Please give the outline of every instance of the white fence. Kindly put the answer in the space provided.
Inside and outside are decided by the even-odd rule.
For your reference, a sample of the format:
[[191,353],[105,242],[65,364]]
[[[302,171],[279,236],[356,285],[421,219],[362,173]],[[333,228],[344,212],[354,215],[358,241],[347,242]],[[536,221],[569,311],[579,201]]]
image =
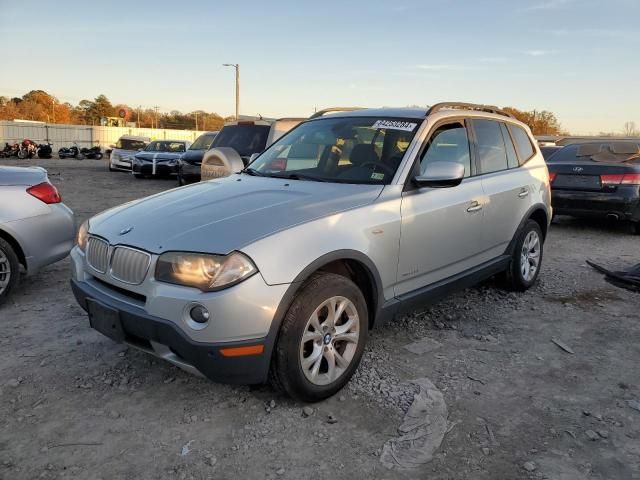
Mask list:
[[156,129],[146,128],[114,127],[91,126],[20,122],[10,121],[0,121],[0,149],[6,141],[11,144],[19,142],[26,138],[38,143],[52,142],[54,151],[62,147],[67,147],[75,142],[81,147],[86,147],[99,145],[104,149],[115,143],[123,135],[133,135],[149,137],[153,140],[158,139],[169,139],[194,141],[198,136],[205,132],[190,130]]

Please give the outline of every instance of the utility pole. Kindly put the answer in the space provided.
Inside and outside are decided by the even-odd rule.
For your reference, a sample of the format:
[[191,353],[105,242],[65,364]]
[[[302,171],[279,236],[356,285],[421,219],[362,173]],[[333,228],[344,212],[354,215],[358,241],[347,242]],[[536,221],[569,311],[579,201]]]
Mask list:
[[195,111],[195,129],[197,132],[198,128],[198,113],[199,112]]
[[53,97],[52,100],[52,123],[55,123],[55,105]]
[[139,104],[137,111],[137,128],[140,128],[140,110],[141,106]]
[[154,106],[155,114],[155,127],[157,130],[158,126],[158,116],[159,106],[155,105],[157,106]]
[[239,112],[240,90],[239,68],[239,64],[223,64],[223,66],[227,66],[234,67],[235,69],[236,90],[235,109],[235,116],[237,122],[239,119]]

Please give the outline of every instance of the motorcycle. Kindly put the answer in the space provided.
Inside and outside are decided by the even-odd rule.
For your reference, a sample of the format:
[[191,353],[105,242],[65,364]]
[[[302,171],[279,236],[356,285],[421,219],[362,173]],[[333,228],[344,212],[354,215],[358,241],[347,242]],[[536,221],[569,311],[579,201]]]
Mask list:
[[77,143],[74,142],[71,147],[63,147],[58,150],[58,155],[60,159],[71,158],[75,158],[79,160],[83,160],[85,158],[78,146]]
[[51,143],[48,143],[44,144],[39,144],[37,148],[37,154],[39,158],[44,159],[48,159],[52,158],[52,145]]
[[99,160],[103,158],[103,154],[99,145],[94,147],[88,148],[82,148],[80,151],[82,155],[86,158]]
[[1,151],[0,152],[0,158],[9,158],[13,156],[17,156],[18,146],[18,144],[11,145],[7,142],[5,142],[5,146],[3,150]]
[[19,159],[30,159],[37,154],[37,148],[36,144],[32,141],[28,139],[24,139],[22,143],[19,146],[18,150],[17,155]]

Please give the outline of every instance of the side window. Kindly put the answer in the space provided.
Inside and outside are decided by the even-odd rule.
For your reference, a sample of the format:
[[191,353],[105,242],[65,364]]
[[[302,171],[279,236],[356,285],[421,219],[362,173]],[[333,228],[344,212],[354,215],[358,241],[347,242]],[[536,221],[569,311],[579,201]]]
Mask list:
[[500,123],[504,144],[505,142],[508,164],[508,168],[518,168],[519,164],[518,158],[514,147],[512,139],[506,126],[504,123]]
[[535,152],[528,135],[522,128],[514,125],[509,125],[509,129],[514,139],[516,147],[520,161],[520,165],[524,164],[528,160],[533,156]]
[[465,169],[465,177],[470,176],[470,155],[469,142],[466,127],[460,122],[456,122],[439,126],[433,133],[429,139],[427,145],[420,162],[420,173],[424,174],[429,163],[436,162],[452,162],[461,163]]
[[492,120],[473,120],[473,125],[476,136],[477,146],[477,151],[480,163],[480,171],[484,174],[508,169],[507,156],[506,149],[501,130],[500,123]]

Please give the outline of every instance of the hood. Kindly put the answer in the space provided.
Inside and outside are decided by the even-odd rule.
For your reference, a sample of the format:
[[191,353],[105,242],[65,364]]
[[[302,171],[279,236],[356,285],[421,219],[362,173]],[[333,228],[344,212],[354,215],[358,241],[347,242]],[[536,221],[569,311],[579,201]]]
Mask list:
[[176,153],[166,152],[140,152],[135,155],[135,159],[146,161],[154,161],[152,160],[160,161],[175,160],[181,157],[185,152]]
[[0,185],[6,186],[13,185],[19,185],[32,186],[47,181],[47,171],[41,167],[18,167],[0,166]]
[[[129,245],[155,253],[174,250],[225,254],[243,247],[259,239],[295,225],[368,204],[374,201],[383,189],[382,185],[360,185],[338,184],[255,177],[237,174],[218,180],[198,183],[193,185],[164,192],[99,214],[90,220],[90,233],[104,237],[111,243]],[[119,233],[131,227],[131,231],[123,235]]]
[[187,150],[181,157],[182,160],[190,163],[197,164],[201,163],[205,153],[208,151],[206,150]]

